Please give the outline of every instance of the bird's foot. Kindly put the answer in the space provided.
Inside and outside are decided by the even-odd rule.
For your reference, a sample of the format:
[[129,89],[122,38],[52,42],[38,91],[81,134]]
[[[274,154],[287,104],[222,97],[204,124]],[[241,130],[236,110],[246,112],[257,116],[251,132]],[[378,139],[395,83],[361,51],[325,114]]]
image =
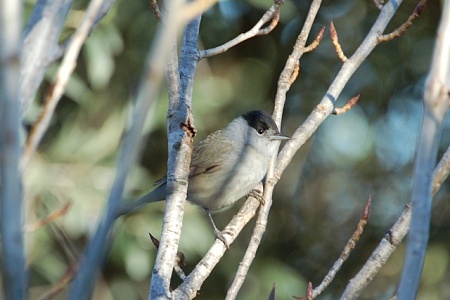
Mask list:
[[229,249],[229,245],[225,237],[225,234],[229,234],[230,236],[230,232],[226,231],[223,232],[219,231],[217,228],[213,231],[215,231],[215,235],[216,239],[220,240],[224,244],[227,249],[228,251]]
[[253,197],[261,203],[261,205],[264,205],[265,203],[264,196],[263,198],[263,193],[262,191],[257,189],[253,189],[248,193],[246,197]]
[[224,243],[225,247],[229,250],[229,245],[224,235],[224,234],[233,235],[231,232],[224,230],[226,231],[222,232],[216,227],[215,223],[208,208],[204,208],[205,212],[206,212],[211,223],[215,234],[216,239],[218,239]]

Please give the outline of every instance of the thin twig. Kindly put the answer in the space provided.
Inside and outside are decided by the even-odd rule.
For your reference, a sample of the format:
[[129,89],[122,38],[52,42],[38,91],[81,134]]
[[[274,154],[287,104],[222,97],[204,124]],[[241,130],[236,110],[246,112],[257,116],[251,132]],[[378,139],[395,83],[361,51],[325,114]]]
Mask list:
[[433,195],[435,194],[442,185],[443,183],[448,177],[450,173],[450,146],[449,146],[434,171],[433,180],[432,191]]
[[[176,260],[174,265],[174,269],[177,274],[181,280],[183,280],[187,277],[186,276],[184,272],[181,267],[184,266],[185,266],[185,256],[183,252],[179,251],[177,251]],[[158,249],[160,244],[159,240],[150,233],[149,234],[150,238],[154,246]]]
[[67,285],[72,279],[77,270],[77,265],[73,264],[71,265],[70,265],[68,269],[62,278],[39,298],[39,300],[46,300],[55,299],[55,296],[58,295],[61,291],[67,287]]
[[348,111],[355,106],[358,101],[360,97],[360,95],[357,95],[353,97],[343,106],[341,107],[335,107],[332,112],[332,114],[337,115],[343,114],[344,113]]
[[391,40],[397,37],[400,37],[412,24],[415,19],[419,17],[423,10],[427,2],[427,0],[421,0],[417,5],[414,10],[405,23],[404,23],[392,32],[388,34],[383,35],[378,38],[379,43],[386,42]]
[[199,60],[219,54],[223,53],[240,43],[253,37],[262,34],[267,34],[276,26],[271,22],[267,27],[272,29],[269,31],[267,31],[262,27],[268,22],[278,18],[277,15],[279,14],[280,4],[274,4],[261,18],[255,25],[253,28],[220,46],[210,49],[199,51]]
[[26,225],[24,229],[24,232],[33,232],[54,221],[65,215],[68,211],[69,207],[71,206],[71,202],[67,202],[67,203],[63,205],[63,206],[49,214],[48,216],[35,222],[31,224]]
[[150,4],[154,13],[156,18],[160,21],[161,21],[161,12],[160,12],[158,4],[157,4],[156,0],[150,0]]
[[343,62],[347,61],[347,57],[345,55],[339,42],[338,35],[333,22],[332,20],[330,23],[330,35],[337,54],[340,60]]
[[304,51],[305,53],[313,51],[318,47],[323,37],[325,31],[325,27],[324,25],[317,35],[313,42],[309,45],[305,47]]
[[347,260],[352,251],[355,247],[361,236],[367,223],[368,219],[370,215],[371,205],[371,198],[370,195],[356,229],[352,236],[347,243],[343,251],[340,256],[323,280],[319,286],[314,289],[313,294],[313,298],[315,298],[321,294],[325,289],[333,280],[345,261]]

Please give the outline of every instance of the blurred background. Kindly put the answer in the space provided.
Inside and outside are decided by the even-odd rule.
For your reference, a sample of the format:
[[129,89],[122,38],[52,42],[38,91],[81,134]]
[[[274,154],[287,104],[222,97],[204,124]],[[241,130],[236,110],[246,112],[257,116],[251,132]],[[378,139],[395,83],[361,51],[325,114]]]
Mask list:
[[[395,221],[410,198],[415,145],[422,112],[421,96],[434,45],[434,38],[441,10],[439,2],[430,1],[421,15],[402,37],[378,46],[351,79],[338,100],[339,107],[357,94],[361,95],[358,105],[343,115],[329,117],[309,141],[300,149],[276,188],[268,228],[238,299],[267,299],[274,282],[278,299],[291,299],[291,295],[303,296],[308,280],[317,286],[337,258],[355,229],[368,197],[372,197],[372,213],[364,233],[354,252],[334,281],[318,299],[336,299]],[[60,280],[93,233],[105,204],[116,169],[117,152],[130,109],[130,103],[145,64],[145,59],[158,24],[147,0],[117,0],[108,14],[95,28],[83,48],[75,71],[44,140],[26,171],[24,179],[27,209],[27,223],[32,223],[69,202],[69,211],[54,224],[26,234],[27,257],[30,268],[31,299],[36,299]],[[225,126],[229,121],[251,109],[272,111],[278,78],[308,12],[310,1],[286,1],[282,8],[280,23],[271,34],[251,39],[223,54],[201,61],[197,69],[193,101],[197,142],[210,133]],[[311,41],[323,25],[328,28],[318,49],[302,57],[300,74],[287,96],[282,129],[283,134],[291,135],[319,102],[342,64],[335,52],[329,36],[329,23],[333,20],[345,55],[351,56],[368,32],[379,12],[371,1],[338,0],[324,2],[313,27]],[[95,290],[94,299],[146,299],[156,251],[148,236],[149,232],[159,238],[164,206],[164,202],[147,206],[138,213],[119,219],[114,230],[115,238]],[[430,240],[418,299],[450,299],[450,186],[447,180],[434,198]],[[145,130],[148,136],[142,158],[129,176],[126,196],[133,199],[152,189],[152,183],[166,173],[167,148],[166,127],[167,94],[164,86],[157,104],[150,113]],[[218,46],[252,27],[272,4],[269,0],[221,1],[203,15],[199,48],[204,49]],[[186,256],[186,273],[193,268],[215,239],[204,210],[187,204],[180,248]],[[250,222],[204,284],[199,294],[198,299],[219,299],[224,297],[248,243],[255,222]],[[360,299],[387,299],[393,294],[401,271],[404,252],[404,242],[362,295]],[[35,121],[42,106],[42,99],[57,68],[57,63],[50,68],[36,101],[27,114],[28,130]],[[62,42],[73,33],[83,14],[87,1],[75,1],[62,36]],[[405,21],[414,9],[417,1],[404,1],[388,29],[388,33]],[[222,229],[240,207],[243,201],[213,216]],[[450,143],[450,121],[447,117],[439,157]],[[30,14],[35,2],[28,1],[26,15]],[[172,286],[180,284],[175,275]],[[65,298],[64,291],[57,298]]]

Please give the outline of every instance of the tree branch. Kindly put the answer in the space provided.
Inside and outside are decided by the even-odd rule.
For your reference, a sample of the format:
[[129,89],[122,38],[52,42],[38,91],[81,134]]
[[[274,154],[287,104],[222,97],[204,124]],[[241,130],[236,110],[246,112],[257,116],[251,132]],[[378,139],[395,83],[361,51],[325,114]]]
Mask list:
[[23,235],[22,231],[23,225],[23,218],[22,207],[23,203],[22,186],[22,177],[18,167],[21,149],[20,144],[20,104],[19,100],[21,35],[22,17],[22,4],[18,1],[1,1],[0,6],[0,230],[2,257],[1,267],[2,271],[3,287],[6,299],[27,299],[27,276],[25,270],[25,259]]
[[[268,217],[272,203],[273,190],[280,177],[274,173],[274,166],[276,162],[275,156],[270,164],[264,188],[264,196],[265,204],[260,209],[254,230],[245,254],[239,266],[238,270],[231,286],[227,293],[227,299],[235,299],[243,283],[254,258],[262,237],[267,227]],[[315,0],[311,5],[307,18],[300,34],[297,39],[296,43],[292,52],[279,79],[275,107],[274,118],[279,128],[281,128],[281,114],[286,94],[293,82],[292,78],[294,73],[298,73],[299,60],[305,51],[305,45],[314,21],[321,4],[321,0]]]
[[[199,60],[205,58],[209,57],[226,52],[231,48],[242,42],[258,35],[264,34],[268,34],[275,26],[279,19],[279,12],[281,4],[276,3],[267,11],[255,25],[253,28],[246,32],[241,34],[235,38],[218,47],[210,49],[199,51]],[[276,20],[277,22],[269,25],[270,30],[266,30],[262,27],[268,22],[272,20]]]
[[103,5],[104,0],[92,0],[85,14],[81,23],[72,37],[71,42],[65,54],[62,62],[58,70],[56,77],[47,93],[44,107],[37,121],[34,125],[27,139],[23,155],[21,161],[21,167],[22,171],[26,167],[47,129],[49,125],[55,109],[65,90],[65,88],[75,67],[78,56],[82,46],[87,38],[89,33],[96,21]]
[[[140,87],[136,96],[135,105],[131,119],[131,124],[125,135],[120,152],[116,176],[109,196],[106,210],[94,236],[85,250],[85,256],[81,263],[79,272],[77,274],[69,292],[69,299],[83,299],[88,298],[91,292],[99,266],[102,260],[107,253],[114,221],[117,215],[117,211],[120,206],[127,174],[134,163],[141,147],[142,138],[141,133],[145,119],[150,107],[154,102],[158,93],[163,77],[168,56],[175,40],[177,30],[181,25],[180,21],[176,21],[178,15],[176,11],[166,16],[167,22],[162,23],[162,27],[153,44],[156,45],[153,51],[149,51],[147,62],[147,67],[144,71],[140,84]],[[177,1],[173,1],[175,6],[180,3]]]

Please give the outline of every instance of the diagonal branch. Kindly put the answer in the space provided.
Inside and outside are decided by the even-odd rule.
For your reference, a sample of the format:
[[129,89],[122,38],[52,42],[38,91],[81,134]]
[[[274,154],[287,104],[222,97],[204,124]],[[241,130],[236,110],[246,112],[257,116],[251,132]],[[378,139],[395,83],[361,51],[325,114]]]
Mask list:
[[26,167],[47,129],[49,125],[56,107],[64,92],[65,88],[76,65],[76,61],[82,46],[83,45],[103,6],[103,0],[93,0],[90,4],[79,26],[74,34],[61,64],[58,70],[56,77],[47,93],[44,107],[37,121],[34,125],[26,142],[24,152],[21,159],[20,165],[22,170]]
[[321,294],[325,289],[333,280],[345,261],[346,261],[355,247],[361,236],[368,221],[370,215],[371,205],[371,198],[370,195],[356,229],[352,236],[349,240],[340,256],[323,280],[320,285],[313,290],[313,294],[312,298],[315,298]]

